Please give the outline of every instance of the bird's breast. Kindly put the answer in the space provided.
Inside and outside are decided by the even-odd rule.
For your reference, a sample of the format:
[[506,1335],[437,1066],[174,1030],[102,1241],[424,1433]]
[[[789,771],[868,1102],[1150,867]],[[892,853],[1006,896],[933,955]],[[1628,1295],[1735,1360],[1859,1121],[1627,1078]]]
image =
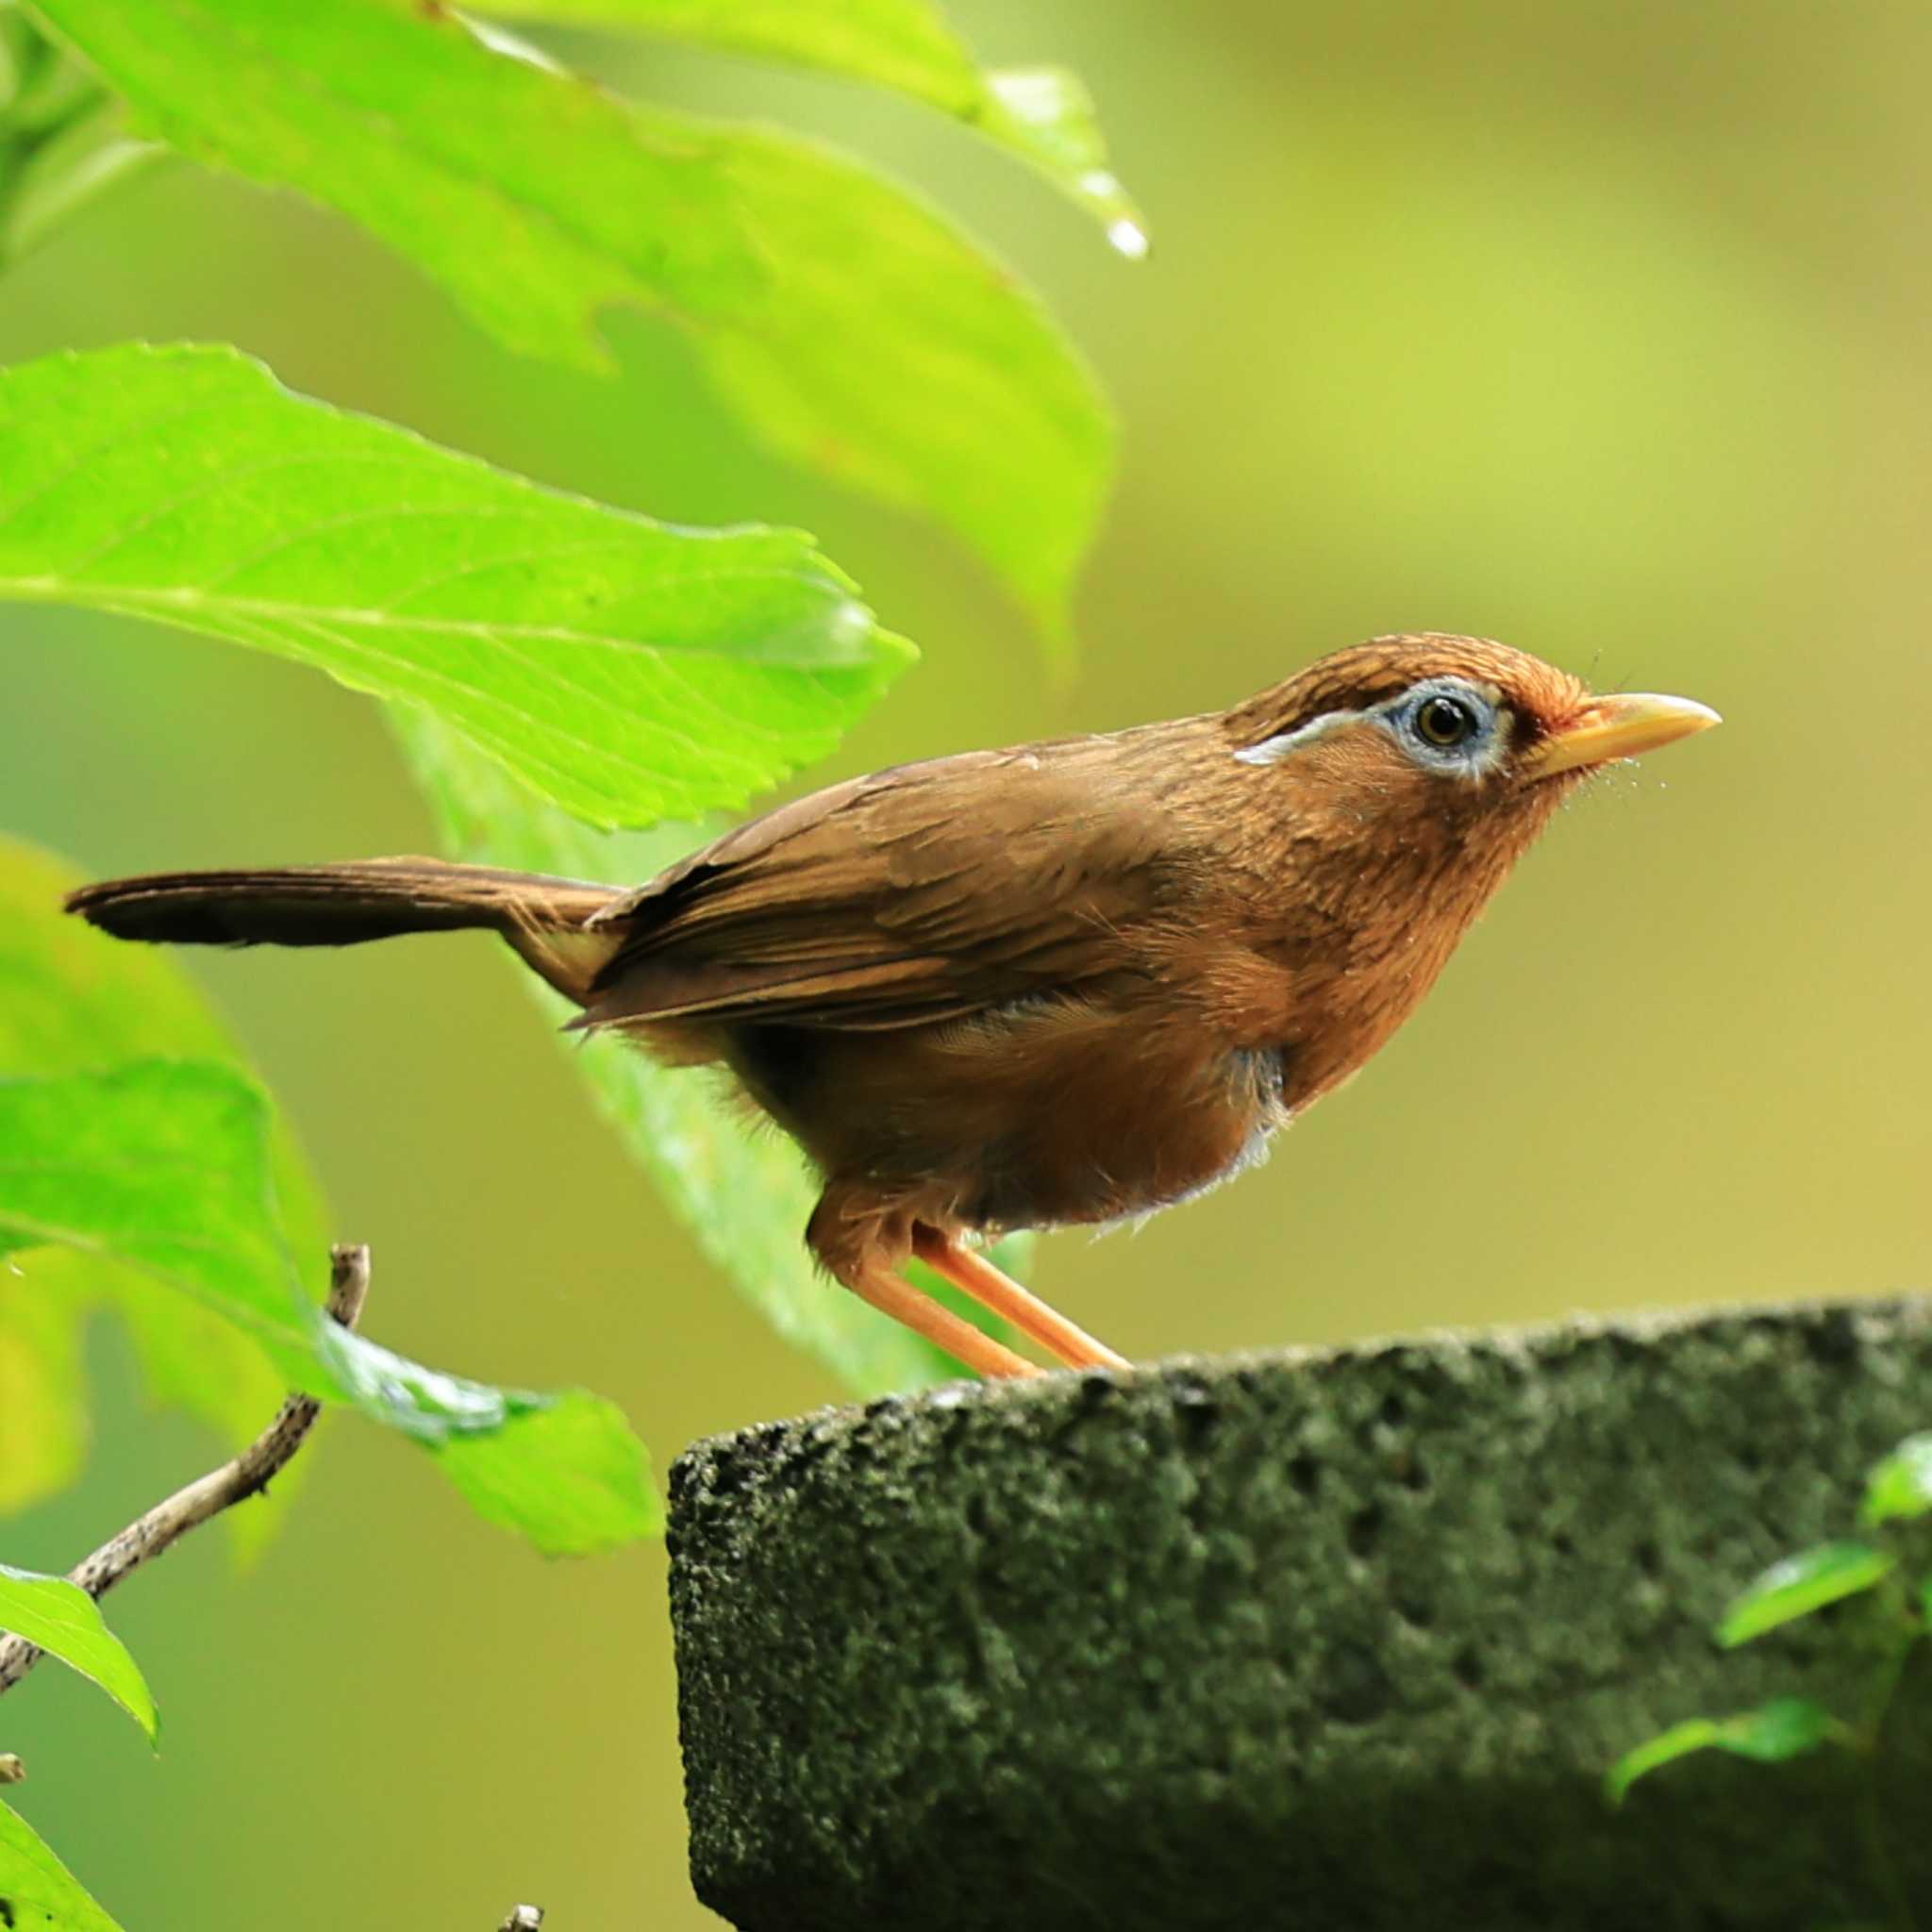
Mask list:
[[800,1140],[827,1178],[862,1179],[917,1196],[922,1216],[981,1229],[1102,1224],[1142,1215],[1214,1186],[1259,1158],[1273,1131],[1286,1122],[1283,1055],[1270,1048],[1232,1045],[1184,1021],[1068,999],[1026,1005],[941,1025],[883,1033],[802,1032],[741,1041],[733,1060],[756,1098]]

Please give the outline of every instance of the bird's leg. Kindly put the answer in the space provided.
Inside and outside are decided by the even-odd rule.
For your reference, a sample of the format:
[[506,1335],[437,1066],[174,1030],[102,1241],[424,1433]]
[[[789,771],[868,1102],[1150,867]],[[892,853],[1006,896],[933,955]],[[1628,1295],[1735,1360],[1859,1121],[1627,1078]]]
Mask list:
[[979,1304],[1008,1321],[1069,1367],[1128,1368],[1126,1359],[1093,1338],[978,1254],[939,1229],[923,1223],[914,1226],[912,1251],[937,1273]]
[[1016,1378],[1039,1375],[1041,1370],[900,1277],[882,1262],[870,1258],[841,1279],[864,1300],[929,1341],[949,1355],[989,1378]]

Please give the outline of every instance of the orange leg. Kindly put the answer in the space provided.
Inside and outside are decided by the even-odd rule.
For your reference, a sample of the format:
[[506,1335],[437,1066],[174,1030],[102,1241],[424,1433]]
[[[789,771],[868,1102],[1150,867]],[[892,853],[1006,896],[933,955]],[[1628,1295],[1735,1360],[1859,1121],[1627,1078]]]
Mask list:
[[860,1266],[847,1284],[861,1298],[931,1341],[951,1356],[989,1378],[1014,1378],[1039,1375],[1041,1371],[880,1264],[873,1261]]
[[1066,1365],[1076,1367],[1127,1368],[1127,1360],[1082,1330],[974,1251],[938,1230],[923,1224],[913,1229],[913,1252],[948,1281],[992,1312],[1004,1318]]

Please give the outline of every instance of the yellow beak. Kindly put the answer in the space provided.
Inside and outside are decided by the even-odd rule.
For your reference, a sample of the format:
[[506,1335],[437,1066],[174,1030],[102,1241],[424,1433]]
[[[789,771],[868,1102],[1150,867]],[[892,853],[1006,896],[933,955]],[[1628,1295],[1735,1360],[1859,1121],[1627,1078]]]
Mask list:
[[1710,708],[1687,698],[1647,693],[1607,695],[1595,700],[1570,724],[1529,751],[1524,765],[1525,775],[1532,779],[1640,755],[1721,724],[1720,715]]

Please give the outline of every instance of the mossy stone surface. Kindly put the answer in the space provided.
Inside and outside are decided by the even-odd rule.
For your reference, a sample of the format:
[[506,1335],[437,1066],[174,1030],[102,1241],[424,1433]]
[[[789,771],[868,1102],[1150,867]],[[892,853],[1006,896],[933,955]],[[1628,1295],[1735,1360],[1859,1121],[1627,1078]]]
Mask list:
[[758,1428],[697,1445],[673,1471],[672,1579],[694,1876],[701,1896],[745,1932],[1342,1928],[1748,1927],[1759,1932],[1880,1919],[1885,1904],[1861,1807],[1874,1802],[1898,1880],[1932,1916],[1932,1696],[1910,1680],[1876,1767],[1839,1751],[1772,1768],[1705,1754],[1660,1771],[1613,1813],[1601,1795],[1606,1765],[1657,1727],[1799,1691],[1855,1711],[1860,1676],[1841,1608],[1724,1655],[1708,1630],[1731,1594],[1778,1556],[1852,1531],[1863,1471],[1903,1435],[1932,1423],[1932,1301],[1762,1309],[1157,1366],[995,1387],[961,1386]]

